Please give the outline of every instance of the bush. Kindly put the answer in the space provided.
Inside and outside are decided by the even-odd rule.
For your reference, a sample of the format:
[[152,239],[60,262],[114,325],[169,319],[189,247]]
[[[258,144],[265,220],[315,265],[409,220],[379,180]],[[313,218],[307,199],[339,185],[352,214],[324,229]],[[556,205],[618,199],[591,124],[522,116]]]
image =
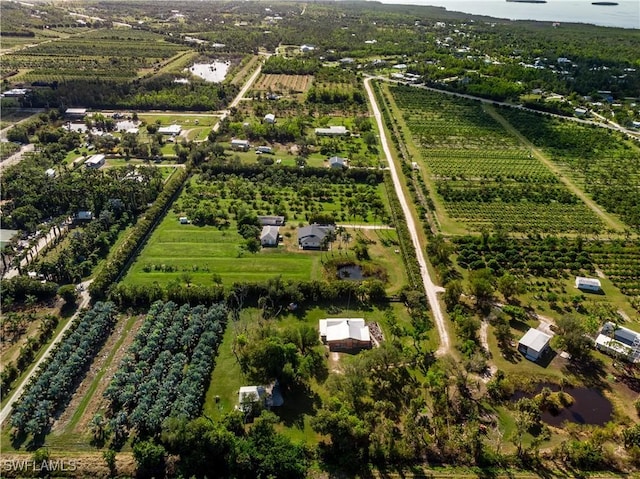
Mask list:
[[62,286],[58,290],[58,295],[64,300],[66,304],[71,305],[75,304],[78,297],[78,294],[74,285],[71,284]]

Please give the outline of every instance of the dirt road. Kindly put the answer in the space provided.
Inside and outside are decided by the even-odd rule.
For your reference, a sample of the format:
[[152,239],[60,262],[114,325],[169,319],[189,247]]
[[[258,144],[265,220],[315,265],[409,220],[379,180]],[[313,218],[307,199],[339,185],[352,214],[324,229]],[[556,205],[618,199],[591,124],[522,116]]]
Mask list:
[[377,124],[383,149],[388,163],[394,186],[406,220],[408,229],[415,249],[425,290],[436,324],[440,340],[440,345],[435,354],[441,355],[446,354],[450,348],[450,341],[443,314],[436,294],[444,290],[440,287],[436,286],[433,282],[429,274],[424,254],[424,250],[417,233],[417,229],[407,200],[404,194],[398,172],[389,147],[385,132],[381,113],[377,104],[371,85],[371,78],[366,78],[364,83]]

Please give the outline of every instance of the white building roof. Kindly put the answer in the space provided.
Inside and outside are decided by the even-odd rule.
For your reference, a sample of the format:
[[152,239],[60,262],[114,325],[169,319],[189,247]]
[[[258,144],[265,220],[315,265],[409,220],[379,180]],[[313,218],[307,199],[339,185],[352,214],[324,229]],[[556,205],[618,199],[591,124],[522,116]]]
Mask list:
[[269,239],[275,242],[277,242],[278,237],[279,233],[279,228],[278,226],[266,225],[267,226],[263,226],[262,231],[260,237],[261,241]]
[[524,336],[520,339],[519,344],[524,346],[532,350],[540,352],[544,349],[551,340],[551,336],[550,336],[543,332],[533,328],[530,328]]
[[578,276],[575,281],[576,287],[585,286],[587,286],[601,288],[601,283],[599,279],[593,278],[580,277]]
[[264,120],[270,122],[275,122],[275,116],[273,113],[269,113],[264,116]]
[[160,127],[158,130],[159,133],[169,135],[177,135],[181,133],[182,127],[179,125],[174,124],[166,127]]
[[85,108],[68,108],[65,112],[65,114],[70,115],[84,115],[87,113],[87,109]]
[[51,178],[55,177],[56,172],[55,171],[53,168],[50,168],[45,171],[45,175]]
[[368,326],[366,326],[363,318],[328,318],[319,321],[319,327],[321,336],[325,336],[327,342],[344,340],[349,338],[361,341],[370,341],[370,335]]
[[249,145],[249,140],[233,139],[232,138],[231,144],[234,145]]
[[345,126],[330,126],[326,128],[316,128],[315,131],[316,134],[325,135],[345,135],[349,132],[348,131]]
[[85,165],[90,166],[100,165],[105,159],[105,155],[103,154],[97,154],[90,157],[85,161]]
[[596,346],[603,347],[625,356],[630,355],[632,351],[632,348],[617,340],[603,334],[599,334],[595,342]]

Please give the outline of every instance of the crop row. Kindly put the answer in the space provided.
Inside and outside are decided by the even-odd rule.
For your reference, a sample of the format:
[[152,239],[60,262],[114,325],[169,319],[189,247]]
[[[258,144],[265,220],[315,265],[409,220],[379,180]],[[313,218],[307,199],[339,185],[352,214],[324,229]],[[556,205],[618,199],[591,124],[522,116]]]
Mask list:
[[14,407],[11,418],[11,424],[16,435],[31,434],[38,437],[47,431],[55,414],[71,396],[82,376],[105,340],[110,333],[115,322],[115,310],[113,304],[98,302],[91,310],[81,314],[74,328],[70,330],[56,347],[46,364],[28,385],[26,390],[20,400]]
[[223,305],[215,305],[208,309],[201,305],[192,308],[188,305],[178,306],[172,302],[163,303],[159,301],[152,305],[142,326],[104,394],[109,401],[113,430],[122,434],[133,428],[143,435],[159,432],[163,420],[170,416],[193,418],[200,412],[207,384],[213,367],[218,346],[222,340],[227,314]]

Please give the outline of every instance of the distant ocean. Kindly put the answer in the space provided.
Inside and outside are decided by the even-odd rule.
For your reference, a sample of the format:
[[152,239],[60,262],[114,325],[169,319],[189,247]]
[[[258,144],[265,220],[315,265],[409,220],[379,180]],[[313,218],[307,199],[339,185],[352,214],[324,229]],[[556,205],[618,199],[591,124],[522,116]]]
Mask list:
[[542,21],[592,24],[602,26],[640,29],[640,0],[617,0],[618,5],[612,6],[600,6],[592,5],[592,0],[547,0],[547,3],[541,4],[509,2],[505,0],[379,0],[383,3],[398,4],[427,5],[444,7],[448,10],[500,18],[506,18],[514,20],[531,20]]

